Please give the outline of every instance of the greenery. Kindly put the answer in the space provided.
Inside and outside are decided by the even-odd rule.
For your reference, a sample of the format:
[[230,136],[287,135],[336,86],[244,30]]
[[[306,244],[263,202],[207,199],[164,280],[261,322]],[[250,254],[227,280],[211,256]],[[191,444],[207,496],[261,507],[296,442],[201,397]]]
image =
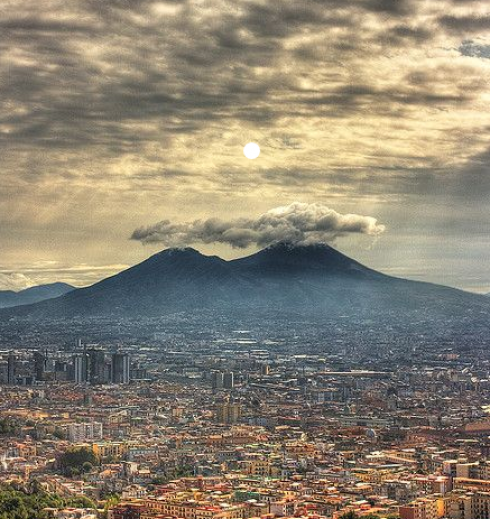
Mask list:
[[12,419],[8,418],[2,418],[4,419],[0,419],[0,435],[17,435],[20,431],[20,427],[18,423]]
[[345,513],[340,516],[339,519],[358,519],[358,515],[355,512],[351,511],[346,513]]
[[62,429],[60,428],[56,428],[54,432],[53,431],[53,436],[59,439],[66,439],[66,435]]
[[107,498],[104,508],[103,515],[102,514],[103,519],[107,519],[109,510],[119,503],[120,501],[120,496],[116,494],[112,494],[111,496]]
[[151,485],[160,485],[169,483],[171,481],[184,477],[191,477],[195,475],[194,468],[193,466],[189,465],[179,467],[165,470],[163,463],[160,467],[163,472],[151,480]]
[[48,508],[63,508],[67,507],[88,508],[95,508],[94,502],[84,496],[71,499],[64,499],[56,494],[48,493],[41,488],[40,485],[33,485],[30,492],[25,490],[17,489],[10,485],[0,485],[0,519],[45,519],[47,516],[43,509]]
[[166,484],[169,480],[170,479],[162,476],[157,476],[151,480],[151,484],[154,485],[161,485]]
[[[341,519],[380,519],[382,516],[372,513],[366,514],[361,517],[353,511],[350,511],[343,514],[338,518]],[[391,516],[386,517],[386,519],[400,519],[395,515],[396,516],[391,515]]]
[[69,449],[58,458],[58,465],[64,474],[71,476],[91,471],[94,465],[98,464],[97,458],[90,448],[86,447],[76,447]]

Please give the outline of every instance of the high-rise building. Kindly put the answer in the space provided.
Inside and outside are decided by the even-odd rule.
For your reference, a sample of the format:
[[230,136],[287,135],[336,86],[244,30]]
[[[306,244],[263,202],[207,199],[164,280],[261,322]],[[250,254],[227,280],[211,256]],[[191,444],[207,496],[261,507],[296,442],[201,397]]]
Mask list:
[[17,359],[14,353],[12,352],[11,352],[8,357],[7,378],[7,383],[10,385],[15,385],[17,382],[17,376],[16,372],[17,364]]
[[232,372],[228,372],[223,374],[223,388],[226,389],[233,389],[234,387],[234,373]]
[[86,354],[77,354],[73,356],[73,360],[74,378],[75,383],[83,383],[88,381],[88,365],[87,358]]
[[40,351],[34,351],[34,364],[35,376],[36,380],[41,381],[39,380],[44,380],[47,366],[47,353]]
[[65,361],[60,360],[56,360],[54,364],[55,378],[55,380],[61,381],[65,381],[69,380],[69,364]]
[[129,354],[123,353],[114,353],[112,356],[112,382],[118,384],[128,384],[130,380],[130,359]]
[[88,350],[87,349],[88,361],[88,368],[89,380],[91,384],[101,384],[107,381],[105,378],[105,355],[103,350],[93,348]]
[[232,402],[225,402],[217,406],[215,416],[217,422],[228,424],[235,424],[240,420],[241,416],[241,408],[240,404]]
[[215,389],[222,389],[224,385],[224,373],[220,371],[214,371],[212,374],[212,388]]

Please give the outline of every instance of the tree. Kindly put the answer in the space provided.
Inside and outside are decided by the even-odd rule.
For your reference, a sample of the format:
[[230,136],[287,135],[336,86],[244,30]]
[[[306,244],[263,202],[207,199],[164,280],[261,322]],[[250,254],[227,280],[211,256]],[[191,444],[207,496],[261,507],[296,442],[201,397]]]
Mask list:
[[12,419],[8,418],[2,418],[4,419],[0,419],[0,435],[8,435],[6,436],[17,435],[20,431],[20,427],[18,423]]
[[93,466],[98,464],[97,458],[90,448],[86,447],[73,447],[62,454],[58,460],[58,465],[65,474],[70,475],[79,474],[84,471],[84,465],[87,469],[90,464],[90,471]]
[[152,479],[151,482],[154,485],[160,485],[164,484],[168,482],[168,478],[166,478],[161,476],[157,476]]
[[341,519],[358,519],[358,516],[355,512],[351,511],[350,511],[343,514],[338,518]]
[[92,500],[85,496],[79,496],[77,497],[68,499],[67,502],[67,506],[71,507],[80,508],[88,508],[95,509],[96,505]]
[[32,493],[28,493],[23,490],[18,490],[10,485],[0,485],[0,519],[45,519],[45,515],[42,510],[48,507],[61,508],[65,506],[65,501],[55,494],[48,494],[38,486],[32,485]]
[[92,463],[88,462],[84,462],[82,466],[82,473],[88,473],[92,471],[93,470],[93,466]]
[[65,439],[66,437],[66,435],[64,431],[60,428],[56,428],[54,432],[53,431],[53,436],[54,436],[59,439]]
[[106,501],[105,505],[104,506],[104,510],[102,516],[103,519],[107,519],[108,515],[108,511],[115,506],[120,502],[120,496],[116,494],[112,494]]

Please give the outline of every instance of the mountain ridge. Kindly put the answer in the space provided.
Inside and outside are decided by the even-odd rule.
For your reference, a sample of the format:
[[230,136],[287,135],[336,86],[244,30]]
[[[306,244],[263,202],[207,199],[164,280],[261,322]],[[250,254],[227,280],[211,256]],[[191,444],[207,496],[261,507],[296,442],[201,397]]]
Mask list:
[[177,312],[213,311],[225,315],[231,312],[245,313],[273,308],[279,312],[293,311],[308,315],[374,315],[384,313],[419,315],[428,312],[432,315],[442,315],[485,311],[490,313],[490,303],[488,298],[449,287],[392,277],[369,268],[327,245],[297,245],[278,243],[243,258],[227,260],[214,256],[207,256],[190,247],[166,249],[151,256],[142,262],[88,287],[77,289],[58,298],[0,312],[0,316],[25,316],[35,318],[61,318],[75,316],[150,316],[171,314]]
[[75,287],[66,283],[60,282],[55,282],[53,283],[45,284],[31,287],[17,291],[11,290],[0,290],[0,308],[6,308],[30,304],[53,298],[58,297],[75,289]]

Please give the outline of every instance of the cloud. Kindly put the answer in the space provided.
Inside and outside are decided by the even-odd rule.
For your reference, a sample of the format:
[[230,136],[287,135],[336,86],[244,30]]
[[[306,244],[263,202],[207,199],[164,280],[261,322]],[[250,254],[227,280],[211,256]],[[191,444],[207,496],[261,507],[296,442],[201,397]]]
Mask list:
[[244,248],[254,245],[261,247],[280,242],[287,242],[297,244],[307,244],[331,242],[337,238],[349,234],[362,234],[376,236],[385,231],[385,227],[372,217],[355,214],[341,214],[320,203],[305,203],[295,202],[289,205],[274,208],[255,218],[239,218],[228,220],[213,218],[185,223],[175,223],[165,220],[150,226],[136,229],[130,238],[145,243],[162,243],[168,246],[179,247],[197,243],[224,243],[236,248]]
[[482,58],[490,59],[490,44],[480,44],[472,40],[463,41],[458,50],[464,56]]
[[[184,206],[191,211],[185,219],[207,218],[209,209],[225,221],[239,215],[252,216],[278,205],[277,200],[316,200],[347,211],[378,215],[381,221],[401,221],[426,233],[433,220],[414,223],[411,204],[421,200],[429,209],[447,202],[488,211],[489,190],[486,172],[488,140],[488,50],[489,6],[486,0],[311,0],[303,3],[292,0],[83,0],[6,1],[0,11],[0,151],[2,158],[0,185],[0,263],[13,272],[20,271],[19,259],[57,258],[62,265],[136,263],[145,252],[135,241],[132,248],[123,244],[138,222],[151,222],[164,203],[167,218],[178,222]],[[70,273],[31,274],[34,282],[62,279],[83,285],[97,278],[97,271]],[[261,160],[250,162],[243,157],[242,147],[249,139],[261,144]],[[208,248],[221,255],[219,245]],[[395,239],[393,232],[384,242]]]
[[445,15],[440,17],[439,21],[442,27],[451,32],[458,33],[470,33],[482,31],[486,31],[490,29],[490,15],[478,15],[470,14],[465,16]]
[[17,265],[17,270],[13,271],[0,266],[0,290],[8,290],[19,291],[33,286],[37,286],[55,282],[64,282],[76,286],[88,286],[98,281],[102,278],[108,277],[128,268],[130,266],[126,264],[94,265],[84,264],[77,264],[68,266],[60,264],[56,261],[50,262],[32,262],[22,265]]
[[32,280],[24,274],[20,273],[10,273],[6,274],[0,272],[0,290],[10,290],[17,291],[25,289],[30,287],[34,284]]

